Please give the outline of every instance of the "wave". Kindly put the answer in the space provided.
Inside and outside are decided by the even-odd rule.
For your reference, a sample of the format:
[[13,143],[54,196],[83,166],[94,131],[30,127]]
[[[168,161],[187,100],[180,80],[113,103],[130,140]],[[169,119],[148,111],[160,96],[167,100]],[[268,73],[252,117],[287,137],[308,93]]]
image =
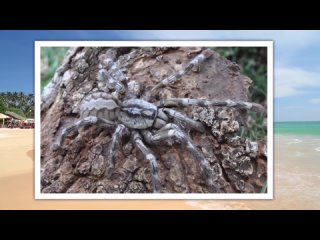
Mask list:
[[291,142],[286,143],[288,144],[300,143],[303,141],[299,139],[290,139],[294,141]]
[[314,149],[316,150],[314,151],[319,151],[320,153],[320,147],[318,147]]

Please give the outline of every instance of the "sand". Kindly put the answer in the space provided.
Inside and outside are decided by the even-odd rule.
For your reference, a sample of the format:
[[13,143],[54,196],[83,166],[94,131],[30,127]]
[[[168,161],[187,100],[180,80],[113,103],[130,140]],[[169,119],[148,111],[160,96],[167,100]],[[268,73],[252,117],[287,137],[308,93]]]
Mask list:
[[0,131],[0,178],[7,176],[11,176],[15,174],[19,174],[24,173],[28,171],[30,172],[33,168],[33,162],[30,162],[30,157],[26,156],[27,152],[29,151],[33,152],[33,133],[34,133],[32,129],[7,129],[1,128]]
[[227,209],[320,209],[320,192],[317,190],[320,183],[320,166],[317,162],[320,158],[320,152],[316,150],[320,145],[320,141],[312,140],[308,137],[302,138],[297,138],[278,135],[275,138],[275,196],[274,200],[201,200],[194,201],[189,200],[159,200],[155,201],[149,200],[40,200],[34,200],[34,180],[33,137],[34,131],[30,129],[0,129],[0,197],[0,209]]
[[34,174],[33,170],[34,166],[34,143],[33,139],[34,131],[29,129],[0,129],[0,196],[0,209],[197,209],[181,201],[156,201],[144,200],[146,201],[136,200],[126,201],[122,200],[118,201],[102,200],[34,200]]

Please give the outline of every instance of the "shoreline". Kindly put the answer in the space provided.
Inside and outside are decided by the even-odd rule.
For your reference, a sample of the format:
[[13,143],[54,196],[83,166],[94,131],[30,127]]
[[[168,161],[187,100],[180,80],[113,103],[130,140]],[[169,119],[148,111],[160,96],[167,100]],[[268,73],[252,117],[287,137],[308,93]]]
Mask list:
[[274,133],[274,137],[280,137],[278,136],[282,137],[297,136],[307,137],[319,139],[320,141],[320,135],[318,134],[309,134],[293,133]]

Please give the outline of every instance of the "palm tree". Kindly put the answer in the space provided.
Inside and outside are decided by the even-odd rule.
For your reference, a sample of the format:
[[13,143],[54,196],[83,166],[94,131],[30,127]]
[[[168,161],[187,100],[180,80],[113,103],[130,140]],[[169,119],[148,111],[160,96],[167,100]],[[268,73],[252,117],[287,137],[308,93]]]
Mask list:
[[1,92],[0,95],[0,110],[4,111],[4,112],[10,109],[14,111],[13,109],[19,109],[21,114],[22,113],[28,117],[33,117],[34,115],[34,94],[25,94],[22,92]]
[[29,94],[26,96],[26,100],[27,104],[26,107],[25,112],[28,117],[34,117],[34,94]]
[[18,92],[13,92],[11,98],[11,107],[18,107],[19,103],[18,98]]
[[0,95],[0,104],[5,105],[6,99],[6,94],[3,92],[1,92]]
[[26,102],[26,97],[23,92],[21,92],[18,94],[19,106],[16,107],[20,108],[21,111],[25,111],[27,100]]
[[6,94],[7,102],[7,107],[10,107],[12,98],[12,93],[11,92],[7,92]]
[[6,108],[1,100],[0,101],[0,113],[5,113],[6,109]]
[[27,99],[28,97],[28,102],[27,100],[28,104],[28,105],[33,106],[34,104],[34,94],[28,94]]

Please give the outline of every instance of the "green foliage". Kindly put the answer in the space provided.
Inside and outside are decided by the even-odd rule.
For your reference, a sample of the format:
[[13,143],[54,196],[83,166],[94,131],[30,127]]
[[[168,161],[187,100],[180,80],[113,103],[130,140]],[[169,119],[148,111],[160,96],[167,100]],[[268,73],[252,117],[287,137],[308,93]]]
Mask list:
[[30,118],[34,118],[34,94],[25,94],[22,92],[1,92],[0,95],[0,111],[1,113],[5,113],[7,111],[15,112],[23,117]]
[[2,102],[0,102],[0,113],[4,113],[6,110],[6,109]]
[[58,67],[62,62],[68,49],[70,49],[67,47],[42,47],[41,50],[41,92],[43,89],[48,83],[54,75],[55,72]]
[[[251,101],[259,103],[263,105],[266,103],[267,99],[267,47],[216,47],[218,48],[212,48],[222,56],[232,61],[237,63],[240,67],[241,73],[249,77],[253,81],[249,91]],[[240,129],[240,135],[249,138],[253,140],[261,139],[265,138],[267,134],[266,121],[265,117],[264,117],[259,114],[249,112],[249,114],[247,126]]]
[[267,133],[266,122],[265,124],[266,119],[264,116],[260,116],[262,115],[256,113],[250,112],[248,115],[248,121],[247,126],[243,127],[240,128],[240,133],[238,134],[242,137],[245,137],[254,140],[264,139],[266,137]]

